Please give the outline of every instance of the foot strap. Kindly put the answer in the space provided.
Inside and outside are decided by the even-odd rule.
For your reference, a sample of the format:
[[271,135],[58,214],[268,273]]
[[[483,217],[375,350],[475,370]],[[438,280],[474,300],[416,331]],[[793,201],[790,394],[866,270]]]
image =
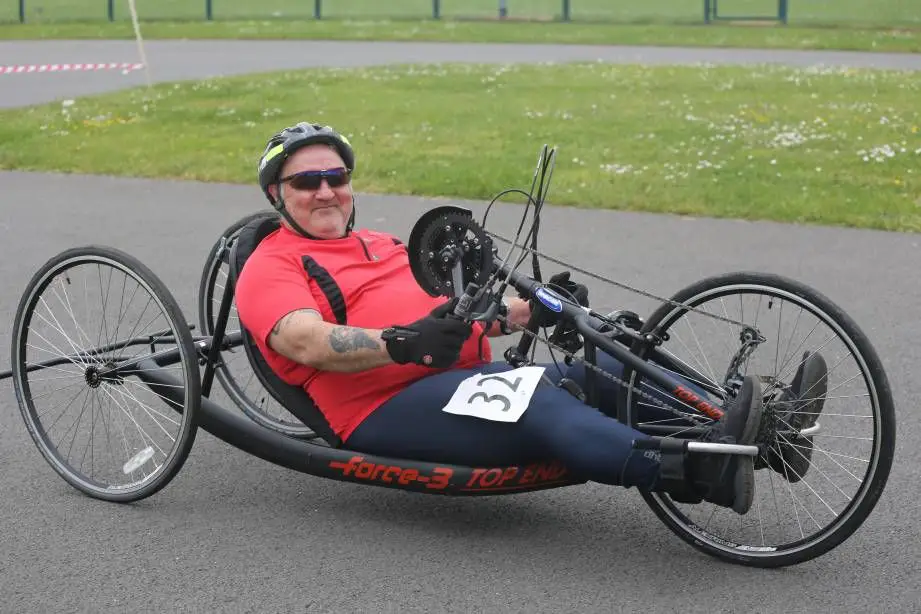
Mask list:
[[687,464],[689,455],[687,441],[682,439],[653,437],[645,440],[636,440],[632,443],[634,448],[640,450],[654,450],[658,452],[660,468],[658,484],[654,490],[667,493],[673,500],[684,503],[698,503],[703,500],[702,496],[696,492],[687,474]]
[[686,488],[688,484],[686,469],[686,464],[688,456],[687,441],[673,438],[662,438],[660,442],[660,483],[665,491],[680,490]]

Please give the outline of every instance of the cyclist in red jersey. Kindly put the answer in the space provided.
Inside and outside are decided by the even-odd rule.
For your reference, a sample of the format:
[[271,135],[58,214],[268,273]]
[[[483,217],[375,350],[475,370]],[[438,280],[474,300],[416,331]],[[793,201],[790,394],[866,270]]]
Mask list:
[[[708,501],[746,514],[752,503],[754,466],[751,458],[734,455],[689,454],[679,478],[663,475],[659,455],[633,451],[633,440],[647,437],[552,385],[538,385],[518,421],[500,422],[442,411],[464,380],[477,373],[499,373],[513,368],[503,362],[493,362],[488,337],[512,332],[495,324],[488,330],[446,316],[452,303],[428,295],[418,286],[411,271],[405,246],[390,234],[354,228],[356,214],[351,179],[356,159],[349,140],[328,126],[301,123],[281,131],[269,140],[259,164],[259,185],[281,218],[281,227],[258,245],[241,272],[235,294],[239,317],[274,371],[287,383],[304,387],[347,448],[371,454],[474,466],[514,465],[555,456],[573,473],[591,481],[667,492],[677,500],[692,502]],[[753,440],[760,417],[760,392],[750,378],[737,399],[707,438],[746,444]],[[532,306],[518,297],[507,297],[510,328],[527,324]],[[587,289],[563,274],[553,279],[587,304]],[[807,389],[824,375],[820,356],[810,362],[802,389]],[[602,353],[603,369],[618,375],[623,366]],[[616,384],[603,379],[602,398],[616,399]],[[575,364],[565,376],[584,382],[582,369]],[[334,286],[340,300],[330,301],[329,289]]]

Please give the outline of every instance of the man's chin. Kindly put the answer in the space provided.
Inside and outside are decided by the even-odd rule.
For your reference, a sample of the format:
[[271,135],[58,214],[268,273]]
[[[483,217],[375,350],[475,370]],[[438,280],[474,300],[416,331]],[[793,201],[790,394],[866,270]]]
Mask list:
[[323,238],[338,238],[344,236],[345,232],[345,222],[341,211],[338,207],[332,206],[316,209],[312,213],[310,226],[315,230],[309,232],[315,236]]
[[345,230],[344,225],[340,224],[328,225],[325,224],[314,227],[313,230],[308,230],[309,233],[317,237],[324,239],[342,238],[345,234]]

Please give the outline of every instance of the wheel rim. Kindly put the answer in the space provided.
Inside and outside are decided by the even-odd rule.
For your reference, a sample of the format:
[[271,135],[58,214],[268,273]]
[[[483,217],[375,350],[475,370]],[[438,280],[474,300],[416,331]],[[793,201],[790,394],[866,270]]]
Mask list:
[[[71,484],[100,497],[129,499],[162,486],[185,459],[193,430],[194,411],[189,409],[197,401],[188,394],[195,377],[187,366],[194,363],[188,334],[148,282],[121,262],[99,255],[79,255],[63,260],[36,280],[24,301],[25,307],[14,338],[14,380],[23,416],[32,437],[49,463]],[[142,337],[154,343],[155,352],[177,352],[178,358],[165,368],[184,390],[185,406],[181,408],[150,389],[130,373],[130,366],[150,355],[146,344],[124,342]],[[30,365],[51,360],[59,364],[29,371]]]
[[[243,347],[239,346],[221,352],[221,365],[216,368],[216,376],[222,387],[235,405],[251,418],[264,425],[293,436],[311,436],[314,432],[284,408],[266,389],[255,374]],[[207,291],[201,299],[204,303],[205,322],[203,326],[207,334],[213,334],[223,295],[229,280],[229,265],[227,261],[228,247],[221,256],[210,261],[209,265]],[[225,332],[229,334],[241,332],[241,325],[234,299],[231,305]],[[236,238],[231,234],[230,241]]]
[[[673,502],[667,495],[657,493],[646,496],[676,525],[714,549],[737,555],[768,557],[799,552],[815,546],[837,531],[852,532],[857,526],[849,526],[875,483],[881,457],[882,417],[879,393],[869,366],[849,331],[814,302],[780,288],[753,283],[721,286],[700,293],[683,302],[697,309],[754,325],[767,338],[742,365],[739,372],[761,376],[766,395],[776,388],[774,379],[789,383],[803,350],[820,350],[828,365],[828,393],[813,436],[811,461],[802,479],[791,483],[785,476],[793,475],[788,458],[799,459],[802,439],[793,439],[781,416],[769,417],[767,432],[759,440],[768,450],[788,452],[779,465],[784,474],[765,467],[755,471],[755,497],[750,511],[744,517],[712,504],[687,505]],[[661,320],[660,328],[671,336],[663,347],[714,380],[722,382],[720,367],[728,365],[727,355],[736,355],[740,327],[675,307]],[[720,338],[712,333],[719,327],[729,331]],[[628,406],[633,407],[633,394],[628,392]],[[634,372],[631,384],[640,380]],[[760,460],[768,460],[763,451]],[[778,407],[769,401],[767,407]]]

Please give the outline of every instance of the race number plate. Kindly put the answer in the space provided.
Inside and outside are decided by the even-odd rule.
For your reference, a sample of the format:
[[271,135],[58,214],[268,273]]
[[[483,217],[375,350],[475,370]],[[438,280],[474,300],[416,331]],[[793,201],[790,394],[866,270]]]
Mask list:
[[449,402],[442,410],[448,413],[471,416],[492,421],[507,422],[516,422],[526,410],[545,368],[537,366],[527,366],[496,374],[477,374],[462,381]]

